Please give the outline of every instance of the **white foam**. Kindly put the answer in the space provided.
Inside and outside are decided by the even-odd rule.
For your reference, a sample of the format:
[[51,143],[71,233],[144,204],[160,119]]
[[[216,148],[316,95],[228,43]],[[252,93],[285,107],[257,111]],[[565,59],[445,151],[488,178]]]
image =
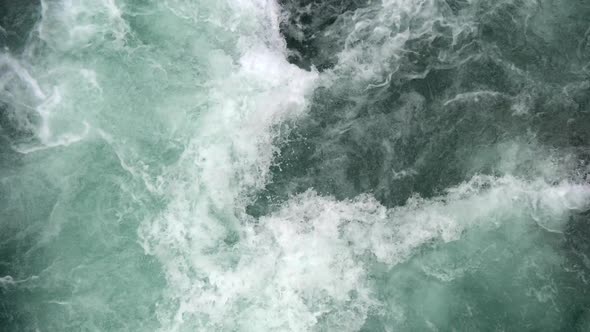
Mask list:
[[8,70],[0,76],[2,84],[0,86],[3,90],[10,80],[10,74],[13,73],[17,75],[20,79],[29,89],[37,99],[45,99],[46,97],[39,84],[23,66],[15,59],[9,55],[5,54],[0,54],[0,69],[4,69],[1,67],[7,67]]
[[24,279],[20,279],[16,280],[11,276],[7,275],[3,277],[0,277],[0,288],[4,288],[13,287],[19,284],[26,283],[26,282],[38,279],[39,277],[34,275]]
[[[215,22],[228,15],[233,18],[228,28],[241,35],[235,49],[212,52],[223,63],[232,63],[225,76],[217,76],[208,84],[210,107],[199,116],[200,125],[178,162],[167,171],[157,189],[169,202],[163,212],[143,224],[139,232],[143,247],[161,262],[167,279],[166,302],[159,306],[158,315],[164,331],[195,330],[293,331],[330,330],[356,331],[362,327],[370,312],[380,307],[368,277],[369,269],[365,262],[375,259],[391,266],[408,259],[416,249],[434,241],[447,242],[457,240],[474,225],[508,222],[515,216],[529,216],[521,219],[561,229],[564,225],[552,223],[574,209],[585,209],[590,199],[588,187],[567,183],[551,186],[543,182],[533,183],[513,178],[476,177],[469,182],[450,190],[446,195],[427,200],[413,197],[406,206],[387,210],[368,194],[349,201],[341,201],[309,191],[286,202],[278,212],[255,221],[244,212],[250,194],[262,188],[267,183],[271,164],[276,151],[275,142],[279,138],[278,125],[304,114],[308,96],[317,79],[317,73],[304,71],[286,62],[285,47],[278,30],[278,9],[275,1],[239,0],[229,6],[236,13],[219,12],[223,6],[208,8],[209,21]],[[362,66],[366,48],[356,51],[351,48],[341,57],[350,57],[350,68],[366,71],[373,78],[376,70],[371,67],[386,55],[385,49],[398,49],[408,36],[403,29],[369,60],[370,65]],[[419,11],[422,7],[409,1],[385,2],[390,10],[387,15],[403,15],[392,9]],[[234,63],[225,54],[237,55]]]
[[481,91],[474,91],[463,93],[458,94],[452,98],[444,102],[443,106],[447,106],[454,103],[468,103],[473,102],[477,103],[481,101],[481,100],[498,99],[502,98],[507,99],[508,97],[504,94],[494,91],[483,90]]
[[[589,186],[562,182],[556,185],[513,178],[476,177],[441,196],[429,199],[413,198],[403,207],[387,209],[368,194],[344,201],[321,196],[311,190],[288,200],[274,213],[256,220],[244,213],[251,194],[263,188],[269,179],[269,169],[277,152],[276,142],[283,138],[280,126],[305,114],[309,96],[318,79],[318,73],[304,71],[286,61],[286,50],[278,28],[279,12],[277,2],[267,0],[243,0],[202,3],[169,0],[163,5],[190,21],[210,24],[207,30],[239,34],[234,48],[221,41],[218,49],[208,54],[215,58],[202,65],[215,67],[211,80],[198,88],[206,88],[207,103],[197,118],[198,124],[187,141],[180,159],[167,168],[155,182],[145,170],[142,163],[133,164],[115,147],[121,168],[133,176],[142,179],[150,193],[165,202],[165,209],[144,222],[139,231],[142,246],[162,264],[167,283],[164,300],[156,305],[162,331],[198,330],[291,331],[328,330],[356,331],[360,329],[369,315],[382,307],[374,294],[369,263],[374,260],[392,267],[410,258],[416,250],[431,243],[456,241],[475,226],[522,222],[554,232],[562,232],[568,212],[587,209],[590,198]],[[59,1],[42,1],[43,19],[38,28],[42,41],[64,53],[104,42],[111,31],[116,41],[123,43],[129,31],[114,0],[90,1]],[[390,72],[395,64],[387,63],[410,37],[404,26],[392,37],[380,26],[372,27],[360,18],[349,38],[338,70],[352,70],[371,88],[386,84],[391,78],[378,76]],[[64,105],[74,88],[69,85],[40,84],[25,71],[13,70],[14,76],[26,83],[40,103],[37,110],[44,120],[38,134],[44,146],[22,150],[30,152],[45,148],[72,144],[86,137],[92,126],[84,121],[84,130],[71,132],[54,128],[51,121],[59,116],[74,122],[60,111],[71,106]],[[403,17],[431,7],[432,1],[383,1],[384,27],[402,23]],[[101,91],[100,78],[92,69],[74,67],[74,82],[78,84],[80,75],[94,90]],[[380,48],[361,44],[365,35],[382,42]],[[123,145],[104,130],[96,130],[111,145]],[[397,172],[399,178],[413,175],[411,169]],[[50,97],[43,93],[42,87],[55,87]],[[0,279],[1,286],[13,281],[5,277]],[[206,15],[193,13],[193,9],[206,11]],[[216,68],[227,65],[222,75]]]
[[[102,93],[95,71],[87,68],[75,68],[64,66],[49,69],[41,68],[23,59],[18,59],[6,54],[0,54],[0,69],[2,73],[0,77],[0,87],[3,91],[0,94],[16,106],[13,117],[21,122],[24,130],[33,129],[39,141],[35,143],[27,142],[24,146],[18,145],[13,149],[21,153],[29,153],[54,147],[67,146],[84,139],[89,132],[90,124],[84,120],[78,121],[71,117],[72,104],[63,105],[74,94],[86,88]],[[29,111],[35,111],[38,116],[37,121],[31,121]],[[35,71],[42,71],[44,75],[34,75]],[[18,106],[24,106],[24,110]],[[52,93],[47,93],[48,89]]]
[[[452,30],[451,35],[455,40],[461,32],[475,30],[475,24],[469,21],[469,17],[449,15],[447,4],[432,0],[389,0],[370,3],[365,7],[360,7],[352,13],[346,13],[340,16],[336,22],[325,31],[323,36],[316,36],[320,40],[325,37],[330,44],[332,38],[344,39],[344,48],[336,55],[338,60],[335,67],[323,74],[324,84],[347,77],[347,86],[363,90],[367,90],[386,86],[391,82],[392,78],[400,75],[399,71],[402,59],[410,52],[415,52],[407,47],[407,42],[414,39],[426,37],[430,34],[436,34],[436,24],[440,23]],[[400,73],[407,79],[422,78],[428,74],[429,68],[421,68],[421,72]],[[448,55],[440,54],[441,59]]]
[[[242,242],[241,238],[269,246],[270,235],[256,235],[256,230],[250,227],[242,227],[240,217],[249,193],[262,188],[268,180],[268,172],[276,151],[274,144],[278,137],[277,126],[302,115],[306,107],[306,97],[312,90],[317,74],[304,71],[286,61],[285,46],[278,29],[279,11],[275,1],[243,1],[227,3],[234,12],[230,28],[240,33],[236,48],[210,53],[214,56],[225,53],[237,55],[236,65],[224,76],[216,76],[208,83],[210,108],[199,117],[200,125],[177,164],[164,177],[162,190],[171,202],[159,216],[145,223],[140,232],[145,250],[158,257],[165,269],[169,287],[168,292],[169,300],[177,306],[163,307],[159,313],[163,331],[175,331],[189,326],[214,329],[233,326],[250,326],[250,329],[284,326],[285,315],[297,314],[288,310],[286,304],[296,304],[286,299],[298,295],[285,292],[285,304],[267,303],[250,306],[251,294],[262,290],[267,278],[256,277],[273,271],[261,271],[257,266],[267,266],[276,260],[277,251],[243,256],[244,260],[224,243],[237,236],[247,252],[259,251],[256,247]],[[229,14],[220,7],[208,8],[211,22]],[[289,321],[302,327],[311,326],[308,321],[292,316]],[[210,61],[210,65],[217,66],[216,61]],[[274,296],[275,289],[267,289]]]
[[[174,253],[191,248],[181,260],[160,245],[151,248],[175,262],[168,265],[171,281],[184,292],[175,294],[181,302],[174,327],[178,328],[189,321],[202,317],[205,328],[300,331],[326,328],[356,331],[363,325],[369,312],[380,307],[374,296],[371,284],[368,279],[370,256],[392,267],[406,260],[419,248],[437,241],[446,242],[458,240],[466,232],[478,227],[498,227],[505,223],[523,222],[532,227],[537,223],[544,228],[548,224],[561,231],[570,212],[590,208],[590,187],[565,182],[555,185],[540,182],[529,182],[510,177],[499,178],[479,176],[466,183],[448,190],[446,195],[426,200],[414,197],[404,206],[387,210],[368,194],[349,201],[338,201],[331,197],[322,197],[311,191],[292,198],[278,211],[270,216],[261,218],[256,224],[242,223],[237,231],[241,240],[233,247],[219,246],[217,242],[228,232],[211,220],[193,223],[194,230],[180,226],[179,220],[157,229],[157,237],[175,248]],[[187,205],[181,205],[174,208],[175,218],[200,218],[186,211]]]
[[[79,142],[83,140],[87,137],[90,132],[90,126],[87,122],[83,122],[83,130],[79,133],[64,133],[50,140],[44,140],[42,145],[28,146],[19,146],[15,148],[15,151],[24,154],[35,152],[58,147],[66,147]],[[45,126],[41,128],[47,130]]]
[[15,283],[14,279],[11,276],[7,275],[8,276],[0,277],[0,287],[5,288],[6,288],[9,286],[13,286]]
[[51,1],[41,0],[41,20],[37,26],[39,38],[52,47],[62,51],[79,50],[92,45],[104,45],[106,41],[116,48],[122,46],[129,31],[128,25],[122,17],[122,12],[113,0],[102,0],[98,1],[88,0],[69,0]]

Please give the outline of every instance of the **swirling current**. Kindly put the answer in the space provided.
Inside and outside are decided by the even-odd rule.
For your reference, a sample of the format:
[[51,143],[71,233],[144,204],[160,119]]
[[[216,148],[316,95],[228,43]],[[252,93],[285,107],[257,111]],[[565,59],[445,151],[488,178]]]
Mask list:
[[1,0],[0,15],[0,331],[589,331],[590,319],[590,0]]

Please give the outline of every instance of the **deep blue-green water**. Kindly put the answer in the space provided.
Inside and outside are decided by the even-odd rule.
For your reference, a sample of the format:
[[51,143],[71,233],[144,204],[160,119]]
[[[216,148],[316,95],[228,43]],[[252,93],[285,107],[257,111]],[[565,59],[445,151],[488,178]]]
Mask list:
[[590,0],[1,0],[0,9],[0,331],[590,331]]

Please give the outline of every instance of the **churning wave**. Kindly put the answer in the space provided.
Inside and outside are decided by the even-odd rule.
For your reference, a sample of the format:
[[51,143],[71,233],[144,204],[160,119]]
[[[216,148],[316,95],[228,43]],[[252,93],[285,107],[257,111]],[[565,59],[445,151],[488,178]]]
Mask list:
[[0,226],[0,326],[9,331],[242,331],[587,330],[590,326],[588,278],[590,186],[588,182],[590,147],[590,3],[549,0],[220,0],[100,0],[29,0],[0,3]]

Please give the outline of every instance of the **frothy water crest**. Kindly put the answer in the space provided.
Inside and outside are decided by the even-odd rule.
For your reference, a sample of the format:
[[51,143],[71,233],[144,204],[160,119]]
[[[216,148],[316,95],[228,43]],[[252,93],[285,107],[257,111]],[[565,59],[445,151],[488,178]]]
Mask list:
[[590,326],[589,297],[585,289],[588,271],[587,212],[590,207],[588,172],[588,51],[587,4],[569,5],[554,11],[557,1],[411,0],[356,1],[192,0],[140,1],[128,0],[43,0],[8,6],[0,25],[4,49],[0,57],[0,222],[4,231],[0,238],[0,324],[11,331],[324,331],[461,330],[518,329],[583,330]]

